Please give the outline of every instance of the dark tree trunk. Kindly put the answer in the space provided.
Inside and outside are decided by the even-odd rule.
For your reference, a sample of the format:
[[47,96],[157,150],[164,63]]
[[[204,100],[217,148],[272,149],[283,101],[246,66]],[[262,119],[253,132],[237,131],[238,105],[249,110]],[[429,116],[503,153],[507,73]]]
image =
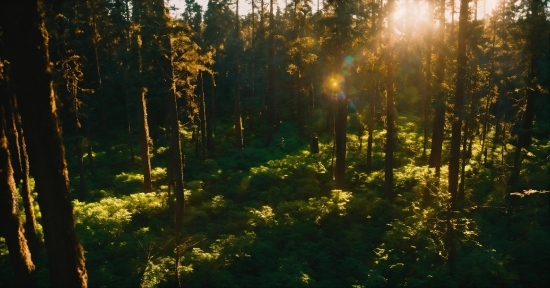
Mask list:
[[11,167],[19,167],[20,172],[14,174],[14,178],[16,187],[21,181],[20,193],[22,197],[26,216],[24,226],[25,233],[30,251],[33,255],[37,256],[40,249],[40,241],[37,235],[36,228],[36,220],[33,205],[33,199],[28,182],[29,178],[28,160],[20,116],[17,110],[17,106],[15,96],[10,87],[9,68],[6,64],[4,71],[7,71],[4,76],[4,81],[0,83],[0,94],[1,102],[4,108],[4,116],[6,123],[6,129],[11,132],[6,134],[13,137],[7,137],[9,146],[10,156],[10,162],[16,164]]
[[296,114],[294,108],[295,103],[293,99],[295,98],[293,94],[296,93],[297,89],[297,82],[296,78],[297,72],[293,74],[289,75],[288,84],[288,102],[287,104],[288,112],[290,120],[294,121],[295,119]]
[[88,0],[87,3],[89,10],[90,8],[91,18],[92,22],[91,23],[93,31],[92,39],[92,43],[94,51],[95,64],[96,68],[97,85],[97,94],[99,106],[99,119],[100,127],[104,127],[105,121],[103,102],[104,101],[102,93],[103,93],[101,70],[100,66],[98,49],[100,37],[99,33],[97,30],[97,22],[96,15],[94,9],[89,2],[91,0]]
[[275,54],[274,45],[274,18],[273,1],[275,0],[270,0],[270,10],[269,27],[270,31],[269,36],[269,53],[268,76],[268,80],[267,107],[267,111],[268,125],[267,134],[268,132],[266,143],[269,147],[273,139],[273,136],[277,128],[278,115],[275,91],[275,75],[274,58]]
[[[34,200],[32,196],[31,191],[29,184],[29,165],[28,158],[25,141],[24,137],[22,132],[20,132],[18,141],[20,142],[22,160],[23,178],[22,177],[21,191],[20,192],[22,196],[25,213],[25,224],[24,222],[25,235],[27,239],[30,250],[33,255],[37,256],[40,250],[40,240],[37,234],[37,226],[36,219],[34,211]],[[21,125],[19,123],[19,131],[22,131]]]
[[4,90],[0,92],[5,95],[0,95],[2,98],[1,104],[4,108],[4,120],[6,124],[6,137],[8,142],[10,154],[10,160],[13,170],[13,175],[16,185],[16,187],[23,177],[22,158],[20,152],[21,150],[19,144],[19,135],[16,123],[14,112],[12,108],[12,102],[15,102],[10,100],[10,98],[13,99],[14,95],[12,97],[13,92],[9,91],[8,84],[9,79],[6,79],[5,84],[5,88],[1,87],[5,83],[1,83],[0,89]]
[[[394,139],[395,135],[394,118],[394,99],[395,89],[394,85],[393,56],[391,35],[393,32],[393,21],[392,17],[387,17],[387,45],[386,58],[385,60],[387,69],[386,90],[387,94],[386,99],[386,127],[387,133],[386,137],[385,158],[385,168],[384,197],[392,202],[394,197],[393,192],[393,171],[394,161],[393,157],[395,141]],[[394,4],[394,0],[388,0],[387,7],[388,11],[393,11]]]
[[213,136],[214,124],[214,115],[215,93],[215,77],[212,73],[211,78],[212,76],[211,89],[211,94],[210,105],[206,105],[206,116],[208,120],[206,124],[207,142],[207,150],[210,152],[214,152],[215,149]]
[[462,143],[462,155],[461,164],[460,177],[460,181],[457,194],[457,201],[460,202],[464,200],[465,196],[465,173],[466,163],[468,158],[468,154],[467,145],[469,137],[469,121],[466,121],[464,125],[463,126],[463,131],[464,135]]
[[235,72],[234,94],[235,100],[234,107],[234,126],[236,139],[236,145],[235,143],[237,149],[244,149],[243,138],[243,131],[241,115],[240,90],[239,62],[240,46],[240,34],[238,6],[239,1],[237,0],[236,5],[237,8],[236,13],[235,40],[235,52],[234,54],[236,59],[235,64]]
[[468,8],[468,0],[461,0],[459,19],[458,44],[457,55],[457,67],[455,93],[455,101],[453,111],[452,133],[450,154],[449,167],[449,177],[448,175],[449,185],[448,190],[451,197],[451,210],[456,210],[457,206],[457,195],[459,175],[460,149],[461,132],[462,124],[462,119],[464,112],[464,94],[466,71],[466,64],[467,60],[466,51],[466,41],[468,34],[467,28],[469,15]]
[[[8,147],[8,139],[6,138],[5,131],[4,111],[7,110],[0,107],[0,209],[0,233],[5,239],[18,287],[37,287],[34,277],[35,269],[31,256],[24,234],[24,230],[20,222],[17,211],[16,189],[13,174]],[[1,98],[7,95],[0,95]]]
[[445,78],[445,23],[445,1],[440,1],[439,22],[440,22],[439,37],[439,50],[437,58],[436,76],[437,80],[436,85],[436,99],[434,99],[434,116],[432,134],[432,141],[429,162],[429,168],[435,168],[435,173],[434,177],[436,182],[436,186],[438,186],[440,175],[442,159],[442,150],[444,137],[445,117],[445,94],[443,86]]
[[170,156],[171,176],[173,177],[174,185],[174,193],[176,200],[175,223],[176,245],[176,257],[178,261],[176,263],[176,275],[178,286],[180,286],[179,279],[178,265],[180,252],[181,230],[182,229],[183,217],[185,203],[184,202],[184,193],[183,170],[185,158],[182,158],[181,146],[179,132],[179,123],[177,109],[177,97],[175,91],[172,92],[168,99],[169,103],[170,127],[171,134],[170,139],[170,146],[169,150]]
[[[367,118],[367,137],[366,166],[366,170],[369,174],[372,170],[373,137],[374,125],[374,120],[376,108],[376,100],[378,97],[378,88],[379,82],[372,77],[370,90],[370,94],[368,99],[368,103],[369,107]],[[372,17],[371,31],[372,35],[376,35],[377,31],[377,24],[381,16],[381,13],[376,13],[375,8],[373,4],[371,14],[372,12]],[[379,43],[375,36],[374,43],[375,51],[377,51]],[[374,70],[371,70],[372,75],[374,75]]]
[[317,135],[313,135],[310,142],[310,153],[313,154],[319,154],[319,141]]
[[469,0],[461,0],[460,8],[459,23],[457,57],[457,70],[456,74],[455,99],[453,110],[452,134],[449,167],[449,174],[448,178],[449,184],[448,190],[450,195],[450,201],[446,249],[448,254],[447,264],[452,275],[455,269],[456,255],[456,251],[454,227],[452,223],[454,219],[453,213],[457,208],[458,199],[457,195],[459,175],[460,149],[460,145],[462,124],[462,119],[464,112],[464,93],[466,73],[466,64],[467,60],[466,53],[466,45],[468,20],[469,16],[468,6]]
[[[531,136],[532,132],[531,130],[535,115],[535,108],[538,91],[536,80],[537,76],[537,62],[539,59],[538,49],[539,49],[540,37],[539,33],[540,29],[539,19],[545,19],[539,14],[544,14],[543,9],[544,9],[541,0],[534,0],[530,3],[530,7],[529,21],[531,25],[529,33],[529,37],[528,41],[530,50],[530,54],[528,74],[528,83],[531,83],[527,90],[526,95],[527,96],[525,108],[521,122],[521,130],[518,134],[514,159],[514,165],[508,184],[510,187],[510,193],[517,192],[521,168],[521,150],[530,146],[532,141]],[[509,205],[513,206],[510,200]]]
[[127,131],[128,139],[128,143],[130,155],[130,159],[131,163],[135,163],[135,157],[133,147],[132,132],[130,116],[129,110],[130,112],[129,105],[130,98],[127,94],[126,99],[126,106],[125,104],[126,111]]
[[376,81],[373,85],[368,105],[369,105],[369,109],[367,117],[368,117],[367,123],[367,127],[368,131],[367,132],[368,136],[367,141],[367,145],[366,168],[367,172],[372,172],[372,157],[373,137],[374,125],[375,103],[375,97],[378,91],[378,85]]
[[76,155],[78,163],[79,171],[79,201],[84,202],[86,198],[85,187],[85,174],[83,157],[82,148],[82,144],[81,137],[78,137],[78,143],[76,143]]
[[331,95],[329,95],[328,105],[327,114],[327,122],[326,120],[327,125],[326,129],[330,136],[333,136],[335,132],[335,110],[336,102],[335,95],[336,91]]
[[[432,27],[428,27],[427,33],[426,48],[427,52],[426,59],[425,76],[424,91],[424,95],[422,104],[423,130],[424,135],[423,140],[423,151],[422,156],[426,158],[426,151],[428,143],[429,126],[430,114],[430,109],[432,89],[432,70],[431,66],[432,58]],[[430,20],[433,13],[432,2],[428,0],[428,15]]]
[[[345,189],[346,147],[346,136],[347,118],[348,110],[347,99],[344,97],[339,97],[337,101],[337,112],[335,133],[336,155],[335,180],[335,188],[341,190]],[[347,96],[347,90],[346,93]]]
[[3,29],[3,39],[6,47],[8,59],[12,66],[15,91],[27,142],[29,159],[38,192],[38,201],[41,211],[46,248],[48,255],[50,278],[53,287],[87,287],[87,276],[84,260],[83,249],[76,236],[69,186],[69,181],[60,128],[55,107],[55,95],[53,90],[52,75],[47,46],[47,34],[42,16],[42,1],[3,1],[0,7],[0,25]]
[[[132,130],[131,121],[131,113],[132,109],[129,107],[132,107],[131,102],[131,96],[128,92],[131,86],[128,76],[128,73],[130,69],[130,65],[127,65],[124,69],[124,87],[125,111],[127,124],[128,146],[130,154],[130,162],[133,164],[135,161],[135,156],[133,148]],[[125,39],[123,36],[121,39],[122,43],[120,44],[123,45],[125,50],[132,51],[132,44],[129,26],[126,30]],[[129,11],[128,2],[126,2],[124,6],[126,10],[126,14],[128,15],[127,22],[130,23]],[[89,134],[90,129],[88,129]]]
[[254,11],[255,5],[254,0],[251,1],[252,19],[252,23],[251,46],[251,93],[250,100],[249,123],[249,130],[252,132],[254,128],[255,110],[255,60],[256,62],[255,55],[255,15]]
[[89,117],[88,117],[86,122],[87,144],[86,146],[88,155],[87,155],[90,172],[92,175],[94,172],[94,167],[93,154],[93,150],[91,140],[91,122]]
[[151,168],[149,152],[149,132],[147,120],[147,110],[145,96],[147,92],[147,88],[142,88],[139,99],[140,106],[138,110],[139,111],[140,129],[140,140],[142,164],[142,170],[144,177],[144,192],[152,192],[151,173]]
[[297,112],[297,116],[298,134],[299,138],[303,138],[305,136],[304,125],[304,112],[305,114],[303,100],[304,96],[301,92],[301,76],[299,72],[297,72],[296,79],[296,94]]
[[[174,194],[176,199],[175,220],[175,246],[176,256],[175,275],[177,286],[181,287],[179,271],[179,261],[181,252],[181,235],[183,223],[183,217],[185,205],[184,192],[184,171],[185,159],[182,155],[179,127],[178,106],[177,99],[176,86],[173,82],[175,78],[171,54],[159,61],[163,71],[168,75],[165,79],[167,84],[165,92],[169,117],[170,137],[170,146],[169,150],[170,156],[170,171],[174,186]],[[170,28],[168,25],[169,16],[162,1],[157,0],[153,2],[154,6],[154,10],[162,16],[163,20],[160,33],[161,37],[160,48],[167,53],[171,53],[172,50],[170,38]]]
[[201,138],[201,142],[202,160],[206,159],[206,128],[207,124],[206,109],[204,90],[203,72],[200,72],[199,76],[200,78],[200,97],[199,116],[201,121],[200,122]]

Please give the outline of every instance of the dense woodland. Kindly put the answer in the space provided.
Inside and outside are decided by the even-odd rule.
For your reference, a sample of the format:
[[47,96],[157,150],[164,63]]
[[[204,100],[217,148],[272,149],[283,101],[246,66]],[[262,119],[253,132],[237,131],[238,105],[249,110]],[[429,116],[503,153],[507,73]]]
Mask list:
[[239,0],[210,0],[204,8],[193,0],[185,0],[184,10],[162,0],[27,0],[0,2],[0,287],[307,287],[546,287],[550,281],[550,5],[548,0],[499,0],[494,10],[480,17],[483,0],[305,0],[288,0],[280,5],[272,0],[247,0],[247,14],[238,11]]

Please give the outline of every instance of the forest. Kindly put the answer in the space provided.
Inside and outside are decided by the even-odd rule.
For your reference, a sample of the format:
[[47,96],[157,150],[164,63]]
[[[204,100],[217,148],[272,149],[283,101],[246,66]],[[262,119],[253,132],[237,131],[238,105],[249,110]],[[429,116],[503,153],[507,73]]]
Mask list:
[[[550,280],[550,0],[208,0],[204,7],[195,0],[24,0],[0,2],[0,287],[535,287],[548,287]],[[495,1],[493,10],[482,8]]]

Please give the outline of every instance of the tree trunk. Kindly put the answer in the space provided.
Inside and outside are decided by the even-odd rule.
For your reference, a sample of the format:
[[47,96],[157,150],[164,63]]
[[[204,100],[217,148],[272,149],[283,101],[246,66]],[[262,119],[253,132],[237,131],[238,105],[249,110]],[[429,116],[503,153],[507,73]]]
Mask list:
[[79,201],[84,202],[86,197],[85,190],[85,178],[84,165],[82,149],[82,137],[78,137],[78,142],[75,147],[76,151],[76,156],[78,164],[79,170]]
[[170,146],[169,150],[170,156],[170,171],[174,184],[174,194],[176,199],[175,220],[175,224],[174,228],[175,234],[175,247],[176,256],[175,274],[177,286],[181,287],[179,272],[179,262],[181,250],[181,234],[185,204],[184,191],[184,171],[185,159],[182,155],[179,127],[178,108],[176,86],[174,82],[175,78],[172,60],[172,47],[170,29],[168,22],[169,16],[166,12],[163,1],[154,1],[155,11],[162,13],[164,23],[161,27],[160,33],[162,40],[160,43],[160,48],[170,54],[162,59],[160,63],[162,68],[168,76],[165,80],[169,84],[165,92],[169,117],[170,135]]
[[199,116],[201,120],[200,124],[201,136],[201,143],[202,159],[205,160],[206,158],[206,132],[207,120],[206,113],[204,89],[203,72],[200,72],[199,76],[200,78],[200,95]]
[[[29,160],[35,180],[42,217],[42,222],[48,256],[51,284],[55,287],[87,287],[87,276],[84,260],[83,249],[76,236],[73,211],[70,199],[69,181],[60,128],[55,105],[55,94],[53,88],[52,75],[47,46],[48,35],[43,20],[42,1],[2,1],[0,5],[0,25],[3,29],[3,38],[15,83],[15,91],[27,142]],[[29,78],[34,83],[28,84]]]
[[457,206],[457,193],[459,176],[460,146],[462,122],[462,118],[464,113],[464,94],[466,71],[466,64],[467,60],[466,51],[466,41],[468,34],[467,28],[469,15],[468,8],[468,4],[469,0],[461,0],[459,19],[458,44],[457,55],[457,67],[455,93],[455,101],[453,111],[452,133],[450,154],[449,167],[449,174],[448,178],[449,184],[448,190],[451,197],[451,210],[456,210]]
[[[540,15],[544,9],[541,0],[534,0],[530,3],[530,7],[529,21],[532,26],[530,27],[528,43],[529,43],[530,53],[528,79],[529,86],[526,92],[527,96],[526,104],[521,123],[521,130],[518,134],[514,159],[514,166],[508,183],[510,187],[510,193],[517,192],[521,168],[521,150],[530,146],[532,141],[531,136],[532,132],[531,129],[535,115],[536,96],[537,98],[538,90],[536,81],[537,75],[537,62],[539,58],[538,52],[540,40],[538,23]],[[508,201],[509,205],[513,206],[511,201]]]
[[[423,140],[423,150],[422,157],[426,157],[426,151],[428,143],[428,138],[430,114],[430,109],[432,89],[431,80],[432,82],[432,73],[431,69],[432,55],[432,28],[430,25],[427,29],[427,33],[426,48],[427,52],[426,58],[425,77],[424,90],[424,94],[422,106],[423,122],[423,131],[424,135]],[[428,9],[429,21],[433,13],[432,2],[428,0]]]
[[448,190],[451,198],[450,200],[448,234],[447,246],[448,258],[447,264],[451,273],[454,273],[456,258],[456,248],[454,244],[454,228],[452,223],[454,219],[453,213],[457,208],[458,197],[457,196],[459,172],[460,150],[460,146],[462,123],[462,119],[464,112],[464,93],[466,73],[466,50],[467,28],[469,15],[468,8],[468,4],[469,0],[461,0],[459,19],[458,44],[457,55],[457,67],[455,93],[455,101],[453,109],[452,135],[449,165],[449,174],[448,178],[449,184]]
[[376,82],[373,86],[369,101],[369,108],[367,124],[368,134],[367,144],[366,169],[367,173],[372,172],[372,156],[373,138],[374,124],[375,102],[375,93],[378,91]]
[[93,150],[91,140],[91,122],[89,116],[88,117],[86,123],[87,143],[87,145],[86,146],[88,155],[87,156],[89,165],[90,173],[92,174],[95,172],[94,171]]
[[439,33],[439,45],[438,43],[439,50],[437,58],[436,76],[437,80],[435,89],[436,93],[436,99],[434,99],[434,116],[432,134],[432,141],[429,162],[429,168],[435,168],[435,173],[434,177],[436,182],[436,186],[438,186],[440,175],[442,159],[442,150],[444,137],[445,117],[445,94],[443,85],[445,78],[445,23],[445,0],[440,1],[439,24],[440,28]]
[[140,95],[139,101],[140,105],[139,109],[140,131],[141,158],[142,162],[142,170],[144,177],[144,192],[152,192],[151,173],[151,168],[149,150],[149,132],[147,120],[147,110],[145,96],[147,92],[147,88],[142,88]]
[[37,234],[37,226],[33,203],[34,201],[29,184],[29,165],[26,145],[24,137],[22,131],[21,124],[19,124],[19,138],[22,160],[23,177],[22,179],[21,190],[20,192],[22,196],[25,213],[25,221],[24,225],[25,233],[30,250],[33,255],[38,256],[40,249],[40,240]]
[[206,116],[208,120],[206,124],[207,142],[207,150],[210,152],[214,152],[215,148],[213,136],[214,124],[214,116],[215,94],[215,77],[212,73],[211,78],[212,76],[211,89],[211,98],[210,105],[206,105]]
[[297,114],[298,136],[298,137],[302,139],[305,135],[304,126],[304,112],[305,114],[303,100],[304,96],[301,92],[301,76],[298,70],[296,77],[296,92]]
[[255,15],[254,11],[255,5],[254,0],[251,1],[252,19],[252,23],[251,46],[251,93],[250,100],[249,123],[249,130],[252,132],[254,128],[255,110],[255,63],[255,36],[256,38],[255,31]]
[[[346,164],[345,166],[346,148],[346,136],[347,118],[348,110],[347,99],[344,97],[338,97],[337,104],[337,112],[335,133],[336,155],[335,180],[335,188],[341,190],[345,189],[345,172]],[[347,90],[346,95],[347,97]]]
[[270,10],[269,27],[270,31],[269,36],[269,53],[268,76],[268,81],[267,106],[268,130],[268,134],[266,144],[268,146],[270,145],[273,139],[273,135],[277,127],[277,113],[278,115],[277,106],[275,92],[275,76],[274,57],[275,53],[274,46],[274,18],[273,1],[275,0],[270,0]]
[[[37,235],[36,228],[36,220],[33,207],[33,199],[28,182],[29,178],[28,160],[20,116],[17,110],[17,102],[14,94],[10,87],[9,68],[6,64],[4,71],[7,71],[4,76],[4,81],[0,83],[0,94],[1,102],[4,108],[4,117],[7,124],[6,126],[7,130],[13,130],[6,135],[11,137],[7,137],[9,146],[10,156],[10,162],[18,165],[12,165],[12,167],[19,167],[14,170],[20,169],[20,172],[14,174],[14,178],[16,187],[21,182],[20,194],[21,194],[25,211],[25,217],[24,229],[30,251],[33,255],[37,256],[40,249],[40,241]],[[11,143],[13,140],[14,144]]]
[[[10,158],[10,153],[8,149],[8,140],[5,134],[4,109],[0,108],[0,208],[0,233],[5,239],[18,287],[37,287],[34,277],[35,267],[31,259],[31,255],[24,234],[24,230],[20,222],[17,211],[16,190]],[[2,98],[7,95],[1,95]]]
[[[393,192],[393,171],[394,161],[393,157],[395,141],[394,140],[395,134],[394,125],[394,97],[395,91],[394,82],[392,38],[391,36],[393,32],[393,17],[387,17],[387,48],[385,60],[387,69],[386,90],[387,94],[386,99],[386,128],[387,132],[386,136],[385,159],[385,172],[384,193],[384,197],[392,202],[394,197]],[[388,11],[393,11],[394,4],[394,0],[388,0],[387,7]]]
[[99,107],[99,119],[100,127],[104,127],[105,121],[103,102],[104,100],[102,95],[103,91],[101,72],[99,61],[99,57],[98,48],[100,36],[97,30],[97,26],[96,15],[94,11],[92,6],[90,4],[87,0],[91,14],[92,26],[93,32],[92,39],[92,43],[94,51],[95,64],[96,68],[97,85],[97,91]]
[[236,149],[244,149],[243,138],[243,132],[241,114],[240,91],[239,59],[240,49],[240,34],[238,6],[239,1],[237,0],[236,5],[236,14],[235,39],[235,52],[234,54],[236,59],[234,74],[235,72],[234,94],[235,98],[234,109],[234,125],[236,141]]
[[464,200],[465,196],[465,171],[466,163],[468,158],[468,154],[467,145],[469,137],[469,123],[468,119],[463,126],[463,131],[464,135],[462,143],[462,155],[461,164],[460,181],[458,189],[457,197],[457,201],[460,202]]

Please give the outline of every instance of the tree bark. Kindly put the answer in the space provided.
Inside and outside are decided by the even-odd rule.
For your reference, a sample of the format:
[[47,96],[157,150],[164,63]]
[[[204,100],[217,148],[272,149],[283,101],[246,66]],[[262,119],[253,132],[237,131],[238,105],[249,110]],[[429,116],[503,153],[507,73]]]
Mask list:
[[208,120],[207,124],[206,122],[207,144],[207,150],[210,152],[214,152],[215,148],[213,135],[214,125],[214,116],[215,94],[216,90],[215,83],[215,77],[213,73],[211,76],[211,91],[210,95],[211,98],[210,105],[206,105],[206,117]]
[[206,158],[206,128],[207,124],[206,109],[204,90],[203,72],[200,72],[199,76],[200,78],[200,95],[199,116],[201,120],[200,124],[201,136],[201,143],[202,159],[205,160]]
[[147,88],[142,88],[140,95],[139,101],[140,105],[139,109],[140,131],[140,140],[142,164],[142,170],[144,177],[144,192],[152,192],[151,172],[151,168],[149,150],[149,132],[147,118],[147,110],[145,96],[147,92]]
[[301,76],[299,71],[297,71],[296,80],[296,92],[297,114],[298,136],[299,138],[303,138],[305,136],[304,125],[304,112],[305,114],[303,101],[304,95],[300,92],[302,91],[301,86]]
[[[528,42],[530,50],[530,55],[527,81],[529,86],[526,90],[526,96],[527,96],[525,108],[521,121],[521,131],[518,133],[514,158],[514,166],[508,182],[510,189],[510,193],[517,192],[518,187],[522,161],[521,158],[522,149],[530,146],[532,141],[531,137],[532,133],[531,129],[534,121],[535,113],[536,98],[538,94],[538,90],[536,80],[538,72],[537,69],[537,62],[539,59],[539,46],[540,37],[539,18],[544,9],[541,0],[533,0],[530,4],[530,13],[528,17],[531,27],[529,27],[529,37]],[[513,206],[508,195],[509,199],[509,206]]]
[[432,134],[432,141],[429,162],[429,168],[435,168],[435,173],[434,177],[436,182],[436,186],[438,186],[440,176],[442,157],[442,150],[444,137],[445,117],[445,93],[443,88],[445,79],[445,6],[445,0],[440,1],[439,22],[439,38],[436,74],[437,81],[435,89],[436,93],[436,99],[434,99],[434,116]]
[[[9,68],[5,67],[4,81],[0,81],[0,92],[1,102],[4,107],[4,116],[6,123],[6,130],[12,130],[7,136],[11,135],[13,137],[7,137],[9,146],[10,156],[10,163],[19,162],[11,167],[19,167],[13,170],[21,169],[18,173],[14,172],[14,177],[16,188],[21,181],[20,193],[22,197],[26,216],[24,226],[25,235],[27,239],[28,245],[32,255],[38,255],[40,248],[40,242],[36,230],[36,220],[33,205],[33,199],[28,182],[29,178],[28,159],[24,137],[20,116],[17,110],[17,102],[14,94],[10,87]],[[14,144],[11,143],[13,140]]]
[[19,138],[22,160],[22,165],[23,175],[21,187],[21,191],[20,192],[22,196],[25,213],[25,221],[24,225],[25,233],[30,250],[33,255],[38,256],[40,249],[40,240],[37,234],[37,226],[36,219],[34,211],[34,201],[29,184],[29,165],[26,145],[21,126],[19,123]]
[[[19,287],[37,287],[34,277],[35,267],[31,259],[31,255],[24,234],[24,230],[18,216],[17,209],[16,190],[10,158],[10,153],[8,149],[8,140],[5,134],[5,130],[4,111],[7,110],[0,106],[0,209],[0,232],[5,239],[16,280]],[[7,95],[0,95],[1,98]]]
[[243,140],[241,112],[240,93],[239,57],[240,53],[240,29],[239,20],[238,5],[239,1],[237,0],[236,5],[236,17],[235,36],[235,52],[234,54],[236,59],[234,74],[235,72],[234,95],[235,99],[234,108],[234,125],[236,141],[236,149],[243,149],[244,147]]
[[368,173],[372,171],[372,156],[373,138],[374,124],[375,102],[375,93],[377,93],[377,83],[375,83],[372,88],[372,89],[369,101],[369,108],[367,124],[367,131],[368,135],[367,144],[366,169]]
[[[3,29],[3,38],[12,68],[12,73],[15,83],[15,91],[27,142],[29,160],[35,180],[42,217],[42,222],[48,256],[50,277],[52,286],[63,287],[87,287],[87,274],[84,261],[83,249],[78,240],[76,235],[72,205],[70,200],[69,181],[60,129],[55,102],[55,94],[53,88],[52,75],[47,46],[48,35],[43,20],[42,1],[2,1],[0,5],[0,24]],[[29,85],[28,80],[34,81]]]
[[[388,16],[387,21],[387,48],[385,60],[387,69],[386,90],[387,93],[386,98],[386,128],[387,132],[386,136],[385,159],[385,172],[384,193],[384,197],[392,202],[394,197],[393,192],[393,171],[394,161],[393,157],[395,141],[394,140],[395,132],[394,125],[394,97],[395,91],[394,82],[392,38],[391,36],[393,32],[393,20],[391,16]],[[394,0],[388,0],[387,7],[388,11],[393,11],[394,4]]]
[[249,130],[252,132],[254,128],[255,110],[255,63],[255,36],[256,38],[255,31],[255,15],[254,11],[255,5],[254,0],[251,1],[252,19],[252,23],[251,46],[251,93],[250,100],[249,123]]
[[337,111],[335,135],[336,153],[335,181],[335,188],[341,190],[345,189],[346,147],[346,133],[348,110],[347,100],[346,98],[347,94],[343,97],[339,97],[337,101]]
[[466,64],[467,60],[466,51],[466,45],[468,20],[469,16],[468,7],[469,0],[461,0],[459,19],[458,44],[457,55],[457,67],[455,93],[455,101],[453,110],[452,133],[449,166],[449,174],[448,178],[449,184],[448,190],[451,197],[451,210],[456,210],[457,206],[457,194],[459,175],[460,149],[461,132],[462,124],[462,119],[464,115],[464,93],[466,73]]
[[266,145],[269,146],[273,139],[273,135],[277,127],[277,113],[278,115],[277,106],[275,92],[275,76],[274,57],[275,53],[274,46],[274,18],[273,1],[275,0],[270,0],[270,10],[269,27],[270,31],[269,36],[269,49],[268,80],[267,107],[267,116],[268,120],[267,135]]
[[[432,93],[432,70],[431,66],[432,60],[432,30],[431,23],[428,23],[427,33],[426,38],[426,51],[427,49],[426,58],[425,77],[424,90],[424,94],[422,106],[423,122],[423,131],[424,135],[423,140],[423,151],[422,156],[426,158],[426,150],[428,143],[429,126],[430,114],[430,108]],[[428,20],[432,20],[433,9],[432,2],[428,0]]]

